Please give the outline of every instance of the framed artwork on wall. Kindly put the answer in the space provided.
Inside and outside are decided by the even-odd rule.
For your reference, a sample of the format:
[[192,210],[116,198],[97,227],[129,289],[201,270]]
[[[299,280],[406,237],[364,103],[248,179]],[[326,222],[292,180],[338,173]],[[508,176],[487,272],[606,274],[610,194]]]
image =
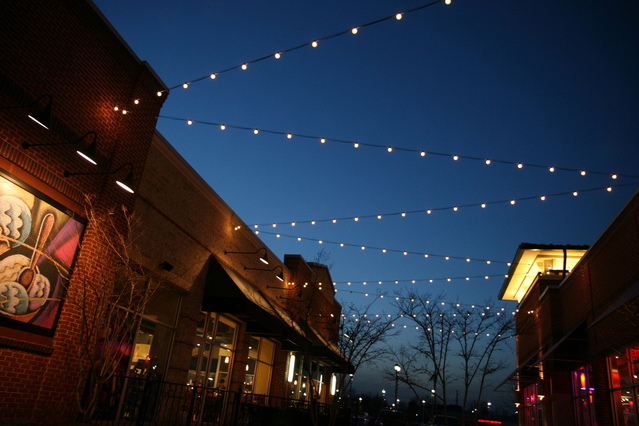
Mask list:
[[0,170],[0,326],[21,330],[46,336],[53,336],[63,303],[72,266],[80,245],[80,239],[86,225],[84,220],[66,212],[64,208],[38,191]]

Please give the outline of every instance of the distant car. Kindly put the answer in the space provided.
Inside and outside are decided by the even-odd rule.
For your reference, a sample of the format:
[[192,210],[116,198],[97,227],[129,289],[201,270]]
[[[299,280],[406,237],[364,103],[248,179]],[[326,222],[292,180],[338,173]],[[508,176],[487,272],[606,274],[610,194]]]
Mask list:
[[374,424],[376,426],[405,426],[406,424],[404,413],[400,411],[392,410],[382,410],[377,417]]
[[431,423],[431,425],[436,426],[463,426],[461,421],[459,418],[450,416],[436,415],[433,419]]

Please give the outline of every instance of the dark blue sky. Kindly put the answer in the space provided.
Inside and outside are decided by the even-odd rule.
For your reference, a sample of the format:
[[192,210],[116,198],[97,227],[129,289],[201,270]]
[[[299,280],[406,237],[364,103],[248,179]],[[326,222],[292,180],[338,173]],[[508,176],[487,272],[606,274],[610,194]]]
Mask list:
[[[417,211],[421,213],[330,223],[260,226],[260,237],[276,254],[299,253],[311,261],[322,247],[330,253],[338,300],[362,302],[363,292],[395,292],[407,286],[471,304],[495,299],[517,247],[522,242],[546,244],[592,244],[637,189],[639,169],[639,2],[628,0],[609,2],[585,0],[515,2],[504,0],[442,2],[407,15],[400,21],[393,19],[310,46],[310,42],[427,3],[415,0],[231,1],[96,0],[97,5],[140,58],[147,61],[170,88],[228,68],[238,68],[171,92],[161,114],[185,120],[159,119],[158,129],[248,225],[291,222]],[[327,138],[328,142],[228,128],[224,131],[200,121]],[[462,156],[458,162],[447,156],[410,152],[338,143],[331,139]],[[544,201],[521,198],[627,184],[631,186],[552,197]],[[238,69],[241,64],[306,43],[306,47]],[[518,202],[469,207],[453,211],[452,207],[514,199]],[[489,266],[483,261],[447,260],[434,255],[494,260]],[[576,171],[554,171],[529,164],[588,171],[585,177]],[[372,247],[411,252],[385,254]],[[395,280],[421,280],[414,284],[391,284]],[[466,281],[463,276],[496,276]],[[464,157],[494,160],[490,165]],[[308,238],[276,237],[268,232]],[[311,239],[346,243],[344,247]],[[427,215],[424,210],[446,208]],[[378,312],[390,309],[380,302]]]

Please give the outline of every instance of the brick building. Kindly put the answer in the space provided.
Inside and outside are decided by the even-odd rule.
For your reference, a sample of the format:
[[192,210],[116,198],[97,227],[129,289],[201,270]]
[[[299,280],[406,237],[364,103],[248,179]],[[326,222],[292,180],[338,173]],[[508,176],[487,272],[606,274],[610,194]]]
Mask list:
[[633,425],[639,422],[637,407],[639,384],[639,230],[639,194],[636,194],[591,247],[521,244],[499,296],[503,300],[516,300],[519,304],[517,315],[517,368],[508,379],[517,379],[520,425]]
[[[155,129],[156,119],[169,91],[150,66],[135,55],[90,1],[56,0],[45,2],[27,0],[0,4],[0,270],[0,360],[8,377],[0,390],[1,419],[21,419],[43,424],[65,424],[78,416],[77,398],[86,399],[91,390],[86,383],[88,372],[99,368],[92,355],[106,352],[106,341],[126,324],[136,324],[129,339],[117,345],[121,358],[115,373],[106,383],[111,393],[99,403],[94,416],[109,421],[125,415],[141,415],[139,400],[127,411],[131,399],[139,378],[165,384],[163,390],[153,394],[144,414],[147,420],[179,424],[187,418],[201,424],[237,424],[239,402],[259,402],[262,407],[284,398],[325,403],[333,402],[335,375],[350,368],[336,346],[341,307],[335,300],[331,277],[326,267],[288,254],[282,262],[252,232]],[[107,232],[126,237],[133,230],[135,252],[128,257],[146,288],[155,285],[140,313],[124,303],[117,306],[121,321],[87,338],[87,325],[99,323],[87,315],[124,285],[121,252],[115,252]],[[170,407],[165,398],[170,385],[183,400],[178,408]],[[122,207],[141,224],[133,229],[123,218]],[[113,183],[131,184],[133,194]],[[77,154],[78,150],[90,156],[94,165]],[[112,231],[104,231],[112,216]]]

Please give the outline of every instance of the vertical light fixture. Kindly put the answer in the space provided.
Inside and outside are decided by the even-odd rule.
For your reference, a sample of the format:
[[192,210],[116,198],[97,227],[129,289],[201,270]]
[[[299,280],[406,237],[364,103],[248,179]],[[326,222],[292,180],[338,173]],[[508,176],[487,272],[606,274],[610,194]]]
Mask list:
[[289,359],[289,364],[288,369],[287,380],[289,383],[293,382],[294,377],[295,367],[296,356],[292,353],[291,352]]

